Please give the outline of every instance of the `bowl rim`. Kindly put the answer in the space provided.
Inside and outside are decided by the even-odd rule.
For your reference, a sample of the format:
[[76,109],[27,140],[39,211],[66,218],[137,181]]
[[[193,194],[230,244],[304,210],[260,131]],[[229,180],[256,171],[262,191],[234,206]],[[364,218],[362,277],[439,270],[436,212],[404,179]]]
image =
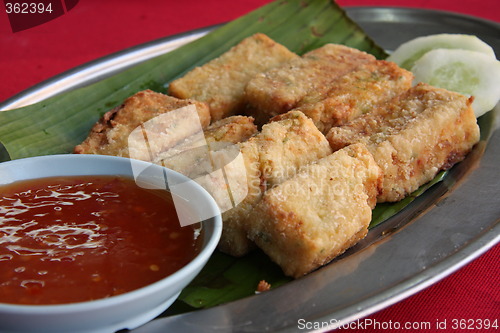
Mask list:
[[[213,217],[200,222],[203,228],[208,228],[209,233],[203,241],[201,251],[189,262],[177,271],[155,282],[122,294],[88,301],[56,304],[39,304],[35,305],[7,303],[0,302],[0,312],[10,312],[18,314],[26,313],[37,314],[56,312],[62,314],[104,308],[113,305],[132,301],[138,298],[146,297],[162,289],[168,285],[184,280],[189,275],[205,264],[214,251],[220,239],[222,232],[222,220],[220,210],[213,197],[200,185],[188,177],[168,168],[148,162],[122,157],[103,155],[81,154],[56,154],[24,158],[0,163],[0,171],[5,168],[16,167],[25,163],[38,163],[44,161],[55,163],[63,159],[78,161],[86,159],[114,164],[133,163],[165,170],[166,173],[181,181],[186,181],[194,190],[199,192],[209,204],[209,208],[213,211]],[[97,171],[102,164],[96,163],[94,172],[79,172],[79,168],[72,169],[70,175],[98,175],[111,174]],[[19,180],[54,177],[59,175],[55,174],[52,176],[48,176],[19,178]],[[124,176],[133,177],[132,174],[116,173]],[[75,166],[83,166],[76,162]],[[2,185],[10,183],[2,183]]]

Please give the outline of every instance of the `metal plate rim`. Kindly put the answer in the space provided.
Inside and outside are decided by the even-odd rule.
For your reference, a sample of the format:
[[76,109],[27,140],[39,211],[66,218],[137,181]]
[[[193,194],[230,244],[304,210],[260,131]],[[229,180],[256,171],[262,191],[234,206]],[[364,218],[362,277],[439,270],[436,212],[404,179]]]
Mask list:
[[[327,321],[333,318],[337,320],[334,324],[319,331],[323,331],[363,317],[390,305],[419,291],[438,281],[458,269],[486,251],[500,241],[500,226],[497,221],[491,223],[490,228],[480,235],[477,240],[467,245],[464,249],[445,258],[438,263],[407,280],[405,284],[400,284],[389,287],[375,295],[354,304],[344,306],[340,312],[319,314],[308,317],[312,320]],[[51,88],[55,84],[69,79],[85,70],[100,68],[108,62],[112,62],[121,57],[133,54],[139,57],[130,60],[126,67],[114,69],[121,70],[154,56],[156,52],[164,52],[163,46],[169,46],[173,42],[186,42],[200,37],[210,31],[216,26],[189,32],[160,39],[125,50],[77,67],[32,87],[0,104],[0,110],[8,109],[21,104],[33,94],[54,93]],[[261,331],[262,327],[249,327],[243,322],[239,322],[230,315],[249,307],[266,302],[275,294],[289,295],[286,285],[267,294],[251,297],[214,308],[196,311],[192,313],[158,319],[137,330],[137,332],[149,332],[148,328],[149,324],[154,333],[154,327],[162,328],[184,326],[189,322],[205,319],[208,325],[219,326],[226,323],[228,331]],[[403,7],[345,7],[349,15],[373,13],[374,10],[388,10],[394,13],[431,13],[437,15],[451,16],[455,18],[488,24],[500,31],[500,25],[495,22],[461,14],[441,11]],[[498,125],[500,112],[497,105],[495,120],[496,124],[492,139],[495,144],[485,152],[485,156],[497,164],[498,160],[490,156],[498,153],[500,144],[500,135]],[[272,326],[272,320],[265,328],[274,331],[298,331],[296,322],[283,325]],[[308,277],[292,282],[288,289],[293,286],[308,286]],[[364,254],[360,253],[338,261],[335,265],[345,265],[353,258]],[[321,270],[312,274],[310,279],[311,283],[322,275]],[[143,50],[153,51],[146,56],[140,54]],[[382,244],[371,246],[377,248],[387,242],[383,240]],[[253,315],[259,315],[258,310]],[[414,223],[409,227],[415,227]]]

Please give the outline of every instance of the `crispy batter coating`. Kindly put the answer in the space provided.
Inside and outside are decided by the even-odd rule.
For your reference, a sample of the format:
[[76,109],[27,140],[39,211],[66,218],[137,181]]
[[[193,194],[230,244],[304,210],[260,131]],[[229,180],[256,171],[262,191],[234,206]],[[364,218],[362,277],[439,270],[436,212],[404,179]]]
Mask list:
[[399,67],[394,63],[381,60],[363,64],[356,69],[340,77],[331,84],[331,88],[325,92],[319,90],[308,93],[298,104],[296,110],[301,111],[312,119],[321,132],[326,134],[332,127],[344,124],[360,115],[368,112],[378,105],[385,102],[409,89],[412,85],[413,77],[412,73]]
[[[152,150],[162,151],[171,147],[195,132],[197,128],[191,125],[196,122],[202,127],[206,127],[210,122],[209,110],[206,104],[191,100],[182,100],[146,89],[126,99],[122,105],[104,114],[91,130],[87,138],[79,145],[74,148],[74,153],[110,155],[126,157],[131,157],[129,146],[131,134],[140,132],[140,126],[147,122],[152,125],[148,131],[151,141],[158,145],[151,145],[150,149],[139,149],[134,151],[132,157],[150,162]],[[162,140],[163,135],[170,127],[173,122],[177,122],[183,130],[169,136],[167,140]],[[164,122],[161,116],[171,112],[172,117],[169,117],[168,122]],[[156,136],[160,136],[157,140],[153,140]]]
[[255,292],[256,294],[261,293],[267,291],[269,291],[271,288],[271,284],[264,280],[260,280],[258,284]]
[[310,119],[300,112],[293,111],[283,115],[280,119],[268,124],[264,125],[260,133],[241,144],[241,151],[247,164],[248,196],[232,210],[223,213],[223,232],[219,247],[223,252],[236,256],[245,255],[254,246],[247,238],[245,228],[246,219],[255,205],[260,201],[262,194],[267,188],[271,188],[294,176],[301,167],[326,156],[332,152],[324,135],[318,130]]
[[[131,96],[120,106],[106,113],[94,126],[86,139],[74,149],[75,153],[101,154],[129,157],[153,162],[183,173],[203,186],[214,198],[222,212],[223,230],[218,249],[233,256],[242,256],[258,246],[290,276],[298,278],[329,262],[365,237],[376,202],[398,201],[434,177],[439,172],[462,160],[479,139],[479,129],[471,105],[473,99],[422,83],[411,88],[412,74],[390,62],[375,59],[372,55],[342,45],[328,44],[299,57],[263,34],[257,34],[247,38],[224,54],[171,83],[169,89],[170,96],[146,90]],[[270,286],[261,280],[258,291],[267,290]],[[254,117],[232,115],[244,112]],[[254,122],[263,127],[259,133]]]
[[274,261],[281,267],[286,275],[298,278],[327,263],[355,244],[366,235],[381,181],[382,174],[369,151],[360,143],[340,150],[304,168],[294,177],[267,191],[260,202],[256,205],[246,225],[248,236]]
[[355,119],[343,126],[332,128],[326,137],[334,150],[358,142],[365,143],[384,172],[383,188],[378,200],[380,202],[400,200],[420,186],[434,178],[440,170],[447,169],[457,162],[461,161],[479,139],[479,129],[471,105],[472,99],[459,94],[421,83],[395,98],[389,103]]
[[214,167],[211,162],[213,158],[210,154],[234,144],[245,141],[257,133],[257,128],[253,121],[253,118],[244,116],[231,116],[215,122],[210,125],[204,130],[196,133],[174,147],[161,153],[154,158],[153,163],[159,164],[179,172],[193,179],[204,174],[214,171]]
[[[265,189],[265,185],[261,179],[258,145],[254,137],[249,140],[240,144],[239,150],[244,161],[245,173],[240,179],[244,180],[245,184],[237,184],[248,191],[242,200],[233,208],[222,213],[223,227],[222,235],[218,245],[218,249],[225,253],[238,257],[245,255],[255,247],[253,243],[249,241],[244,230],[243,225],[244,220],[256,203],[260,200]],[[233,185],[237,189],[238,187]]]
[[181,143],[157,156],[153,162],[184,174],[202,186],[212,195],[222,212],[232,208],[247,195],[247,187],[245,162],[236,144],[247,140],[257,132],[256,128],[251,117],[239,116],[232,116],[213,123],[204,130],[193,135]]
[[249,80],[258,73],[265,71],[290,60],[299,57],[282,45],[277,43],[265,35],[259,33],[245,39],[222,55],[200,67],[195,68],[184,76],[172,82],[169,87],[169,94],[176,97],[193,99],[209,103],[212,120],[218,120],[242,111],[244,104],[244,89]]
[[257,74],[248,84],[245,90],[246,98],[249,105],[247,112],[255,118],[258,124],[266,123],[272,117],[286,112],[292,109],[309,93],[315,91],[322,93],[329,89],[330,84],[337,78],[351,71],[363,63],[375,61],[375,57],[366,53],[346,46],[334,44],[327,44],[320,48],[311,51],[296,59],[263,73]]
[[298,111],[291,111],[277,117],[274,121],[264,125],[259,136],[260,169],[262,174],[262,178],[266,183],[267,187],[272,187],[294,176],[302,166],[326,156],[332,152],[325,137],[316,127],[309,117]]

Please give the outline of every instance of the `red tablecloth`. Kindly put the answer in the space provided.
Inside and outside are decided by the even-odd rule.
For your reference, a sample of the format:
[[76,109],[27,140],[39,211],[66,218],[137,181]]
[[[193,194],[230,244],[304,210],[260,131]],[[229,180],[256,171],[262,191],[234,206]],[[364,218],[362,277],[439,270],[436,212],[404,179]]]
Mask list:
[[[13,33],[3,6],[0,15],[0,102],[29,87],[73,67],[126,48],[173,34],[228,21],[271,1],[268,0],[193,0],[173,1],[151,0],[147,1],[119,0],[81,0],[67,13],[51,21],[24,31]],[[500,272],[497,260],[500,252],[499,245],[450,276],[421,292],[368,317],[372,322],[387,323],[391,322],[412,323],[428,322],[433,324],[431,331],[437,331],[436,323],[447,320],[449,328],[438,330],[442,332],[451,332],[451,320],[486,319],[500,321]],[[364,5],[377,6],[405,6],[453,11],[500,22],[500,0],[339,0],[342,6]],[[369,327],[358,330],[370,331]]]

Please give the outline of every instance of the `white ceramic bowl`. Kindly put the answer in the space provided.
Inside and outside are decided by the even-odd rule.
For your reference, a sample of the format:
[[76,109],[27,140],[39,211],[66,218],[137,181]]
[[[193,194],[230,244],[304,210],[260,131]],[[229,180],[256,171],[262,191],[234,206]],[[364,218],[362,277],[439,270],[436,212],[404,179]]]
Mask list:
[[29,158],[0,163],[0,184],[7,184],[14,181],[46,177],[66,175],[125,175],[131,177],[140,172],[139,180],[149,184],[156,184],[160,187],[165,186],[164,176],[168,176],[168,184],[181,184],[184,191],[189,197],[184,198],[190,212],[205,217],[211,217],[201,222],[204,233],[204,242],[200,253],[188,264],[173,274],[157,282],[136,290],[116,296],[92,301],[59,305],[16,305],[0,303],[0,332],[48,332],[52,333],[63,332],[114,332],[121,329],[133,329],[158,316],[172,304],[186,285],[190,283],[203,267],[215,249],[221,235],[222,224],[219,210],[214,200],[201,186],[182,175],[171,170],[144,162],[109,156],[87,155],[53,155]]

